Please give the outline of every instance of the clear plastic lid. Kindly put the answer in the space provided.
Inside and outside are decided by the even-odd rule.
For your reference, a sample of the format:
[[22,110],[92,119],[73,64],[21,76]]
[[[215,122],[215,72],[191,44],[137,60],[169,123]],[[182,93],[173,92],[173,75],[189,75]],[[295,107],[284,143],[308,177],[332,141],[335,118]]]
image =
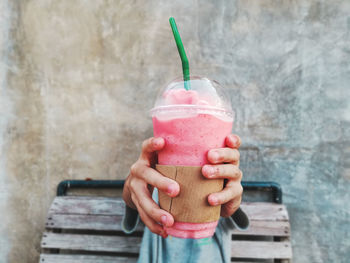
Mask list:
[[233,119],[234,115],[231,105],[230,98],[224,89],[217,82],[204,77],[191,76],[189,81],[186,82],[188,90],[185,89],[185,83],[182,78],[178,78],[169,83],[165,88],[162,88],[158,94],[154,107],[151,111],[151,115],[159,117],[163,116],[176,117],[176,115],[183,116],[184,114],[189,115],[202,113],[214,115],[223,118]]

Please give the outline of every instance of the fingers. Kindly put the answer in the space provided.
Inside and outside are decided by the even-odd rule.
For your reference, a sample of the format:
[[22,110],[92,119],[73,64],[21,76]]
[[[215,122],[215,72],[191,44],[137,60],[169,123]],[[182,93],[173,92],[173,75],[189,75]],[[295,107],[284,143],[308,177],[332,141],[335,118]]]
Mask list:
[[149,228],[151,232],[159,235],[166,239],[167,235],[162,226],[155,221],[145,213],[141,206],[137,205],[137,209],[139,213],[141,219],[145,225]]
[[243,192],[243,188],[240,183],[240,181],[229,180],[224,189],[220,192],[211,194],[208,196],[208,200],[209,204],[214,206],[217,205],[221,205],[231,201],[241,196]]
[[175,181],[164,176],[152,168],[149,167],[139,162],[136,162],[131,168],[131,174],[146,182],[148,184],[157,188],[161,191],[168,194],[170,197],[174,197],[179,194],[180,189],[179,184]]
[[227,148],[218,148],[220,149],[215,149],[209,150],[208,154],[208,158],[209,162],[213,164],[224,163],[229,163],[236,164],[238,163],[240,158],[240,154],[238,150],[237,149]]
[[174,218],[168,212],[161,209],[159,207],[153,200],[146,184],[142,180],[138,179],[134,179],[130,184],[132,194],[131,196],[132,200],[136,207],[142,220],[145,224],[150,230],[152,232],[160,235],[166,238],[166,234],[162,226],[172,226],[174,222]]
[[231,164],[219,164],[215,165],[204,165],[202,168],[202,175],[209,179],[217,179],[221,178],[233,180],[238,180],[240,181],[242,177],[242,172],[238,167],[238,166]]
[[[143,188],[139,193],[139,198],[138,198],[137,202],[140,207],[144,210],[146,214],[156,222],[158,222],[163,225],[165,226],[169,226],[173,225],[174,221],[174,220],[171,214],[159,208],[159,207],[154,201],[151,197],[150,193],[147,188]],[[140,196],[141,196],[143,197],[141,199]]]
[[142,149],[140,157],[140,159],[147,161],[151,160],[154,156],[154,154],[155,152],[160,150],[164,147],[165,143],[164,139],[160,137],[154,138],[156,137],[151,137],[143,142],[142,145]]
[[241,140],[240,137],[234,134],[232,134],[228,135],[225,139],[225,142],[226,146],[234,149],[238,149],[239,148],[241,144]]
[[173,197],[179,193],[179,185],[174,181],[165,177],[152,168],[156,160],[156,151],[161,150],[165,144],[164,138],[151,138],[144,141],[142,145],[142,150],[139,158],[137,162],[133,164],[130,170],[130,174],[124,187],[128,189],[123,192],[123,196],[128,205],[130,203],[131,207],[136,207],[142,220],[149,229],[154,233],[166,237],[167,235],[164,229],[164,225],[168,227],[174,225],[174,217],[166,211],[159,208],[152,198],[153,187],[155,187]]
[[241,140],[239,136],[232,134],[228,135],[225,139],[225,143],[227,147],[223,148],[213,149],[208,152],[208,156],[207,156],[210,163],[215,164],[222,163],[226,163],[239,164],[240,155],[238,150],[236,150],[240,147],[241,143]]
[[232,215],[240,206],[242,197],[240,196],[226,203],[221,207],[221,211],[220,215],[223,217],[228,217]]

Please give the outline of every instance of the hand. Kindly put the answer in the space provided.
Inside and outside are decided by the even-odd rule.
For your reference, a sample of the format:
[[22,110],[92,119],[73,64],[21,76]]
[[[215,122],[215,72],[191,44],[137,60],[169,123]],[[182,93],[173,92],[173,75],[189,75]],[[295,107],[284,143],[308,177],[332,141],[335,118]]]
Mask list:
[[243,190],[242,185],[241,187],[242,172],[239,168],[239,161],[240,155],[238,149],[240,147],[241,141],[238,136],[232,134],[227,136],[225,140],[226,148],[213,149],[208,152],[208,160],[211,164],[202,166],[202,172],[205,177],[209,179],[213,179],[222,178],[228,180],[224,188],[221,192],[210,194],[208,197],[208,201],[210,205],[222,205],[221,210],[221,217],[229,217],[239,208],[241,201]]
[[139,158],[131,167],[130,174],[126,180],[123,192],[123,198],[126,204],[130,207],[138,210],[140,216],[145,225],[154,233],[162,236],[165,238],[167,235],[162,226],[172,226],[174,222],[174,219],[172,215],[166,211],[161,209],[152,199],[152,194],[154,187],[155,187],[167,194],[171,197],[175,197],[179,193],[180,189],[178,183],[162,175],[154,169],[157,158],[156,151],[161,150],[165,144],[164,138],[153,138],[153,137],[144,141],[142,145],[142,150]]

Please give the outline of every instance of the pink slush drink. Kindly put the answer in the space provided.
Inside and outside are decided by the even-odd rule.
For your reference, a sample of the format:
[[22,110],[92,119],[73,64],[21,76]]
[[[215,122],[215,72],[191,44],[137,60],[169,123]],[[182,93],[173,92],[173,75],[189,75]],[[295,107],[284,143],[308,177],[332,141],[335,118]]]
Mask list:
[[[225,147],[225,139],[231,132],[233,121],[232,111],[231,113],[222,106],[222,100],[218,97],[215,89],[208,92],[203,92],[203,89],[195,88],[201,84],[205,87],[213,86],[213,83],[207,79],[199,78],[191,80],[192,86],[195,90],[186,90],[182,88],[171,88],[163,92],[161,102],[163,105],[156,107],[152,110],[152,117],[154,133],[154,137],[162,137],[165,141],[165,146],[162,150],[158,152],[158,164],[163,165],[186,166],[202,166],[208,163],[207,154],[210,149]],[[214,234],[218,221],[201,223],[175,222],[172,227],[166,227],[166,230],[169,235],[182,238],[204,238],[212,236]]]

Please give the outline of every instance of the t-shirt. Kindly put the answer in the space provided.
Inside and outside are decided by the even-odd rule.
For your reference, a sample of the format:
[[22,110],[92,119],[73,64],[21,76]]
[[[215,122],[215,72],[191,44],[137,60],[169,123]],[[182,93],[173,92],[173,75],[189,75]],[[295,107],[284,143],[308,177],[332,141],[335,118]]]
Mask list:
[[[161,236],[154,234],[146,227],[145,228],[142,240],[138,262],[141,263],[186,263],[184,262],[194,263],[199,262],[204,263],[208,262],[209,263],[213,262],[217,263],[221,262],[226,263],[230,262],[230,255],[231,231],[235,228],[243,231],[248,228],[249,222],[248,218],[244,212],[239,208],[231,217],[225,218],[220,218],[217,228],[213,237],[200,239],[185,239],[169,236],[166,238],[162,238]],[[122,223],[122,228],[125,233],[132,233],[136,228],[139,221],[139,217],[137,211],[126,206],[125,214]],[[158,196],[156,188],[153,194],[153,199],[157,202]]]

